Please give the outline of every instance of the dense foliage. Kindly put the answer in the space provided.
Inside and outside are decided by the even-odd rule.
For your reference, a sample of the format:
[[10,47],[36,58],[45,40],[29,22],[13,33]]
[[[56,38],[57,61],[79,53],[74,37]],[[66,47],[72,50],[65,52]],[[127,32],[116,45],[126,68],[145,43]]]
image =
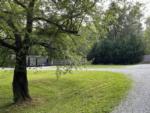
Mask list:
[[[76,52],[74,48],[73,48],[75,44],[73,44],[75,37],[71,38],[71,36],[78,35],[83,22],[86,16],[90,16],[95,9],[95,5],[97,2],[97,0],[78,0],[74,1],[70,0],[1,0],[0,3],[0,47],[7,49],[7,54],[11,56],[13,51],[13,53],[15,56],[15,66],[13,82],[13,89],[14,103],[18,103],[31,100],[29,93],[27,75],[27,70],[26,57],[32,53],[36,53],[41,50],[41,51],[46,52],[50,56],[55,58],[59,57],[73,59],[74,56],[76,56]],[[36,46],[38,48],[33,48]]]
[[106,11],[102,26],[103,26],[103,29],[106,29],[105,35],[103,35],[103,39],[102,39],[95,43],[94,47],[92,49],[89,53],[88,56],[88,60],[93,60],[91,61],[95,64],[103,63],[104,64],[130,64],[137,63],[141,61],[144,53],[144,45],[142,39],[143,38],[141,25],[140,21],[141,15],[140,8],[140,4],[137,3],[137,4],[133,6],[129,5],[125,5],[122,9],[117,3],[112,3],[108,10]]
[[145,54],[150,54],[150,17],[149,18],[148,17],[146,21],[145,25],[146,23],[146,28],[144,32],[144,36],[145,50]]
[[140,39],[138,39],[135,37],[129,37],[128,39],[124,40],[119,40],[104,39],[101,41],[96,43],[90,52],[88,56],[89,61],[90,60],[94,60],[92,62],[95,64],[103,63],[104,64],[131,64],[140,62],[142,59],[144,51],[143,44],[142,44]]
[[12,53],[13,55],[12,51],[11,51],[7,49],[2,47],[1,49],[0,47],[0,67],[9,67],[14,66],[14,62],[15,63],[13,59],[14,56],[8,53]]

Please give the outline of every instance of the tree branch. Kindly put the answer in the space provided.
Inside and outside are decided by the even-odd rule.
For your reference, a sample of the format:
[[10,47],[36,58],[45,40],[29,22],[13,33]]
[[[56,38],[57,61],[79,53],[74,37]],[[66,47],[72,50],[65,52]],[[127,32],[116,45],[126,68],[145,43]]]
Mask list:
[[56,49],[52,47],[51,44],[47,43],[47,41],[43,41],[35,40],[33,42],[32,40],[30,44],[33,45],[39,45],[49,49]]
[[44,21],[48,23],[49,24],[51,24],[59,28],[61,31],[72,34],[78,34],[78,31],[76,30],[65,29],[65,26],[63,25],[61,25],[52,21],[42,17],[34,17],[33,20],[36,21]]
[[0,45],[7,48],[14,50],[16,50],[16,47],[12,45],[8,44],[8,43],[1,39],[0,40]]
[[14,0],[14,2],[22,7],[22,8],[27,9],[27,7],[22,3],[17,0]]
[[26,29],[27,33],[26,31],[23,42],[25,46],[26,50],[28,50],[30,45],[28,44],[30,41],[30,33],[32,33],[33,27],[33,23],[34,9],[35,4],[36,0],[31,0],[29,3],[28,8],[27,6],[27,11],[26,24]]

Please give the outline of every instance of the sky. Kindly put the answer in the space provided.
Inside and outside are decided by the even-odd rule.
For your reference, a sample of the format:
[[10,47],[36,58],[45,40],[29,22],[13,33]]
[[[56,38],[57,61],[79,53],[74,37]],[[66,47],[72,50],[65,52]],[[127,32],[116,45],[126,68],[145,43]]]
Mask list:
[[[150,16],[150,0],[127,0],[127,1],[134,2],[138,2],[143,3],[143,9],[142,7],[143,11],[145,18]],[[106,5],[106,10],[107,8],[107,7],[110,2],[106,0],[106,4],[103,5]],[[126,1],[126,0],[125,0],[125,1]]]
[[[142,10],[143,14],[144,15],[142,19],[143,26],[144,30],[146,27],[145,22],[147,17],[150,17],[150,0],[128,0],[126,1],[135,2],[139,2],[143,4],[142,6]],[[109,2],[108,3],[109,5]],[[106,4],[107,4],[107,3],[106,2]],[[107,7],[106,8],[107,10]]]
[[150,16],[150,0],[133,0],[136,1],[140,2],[144,4],[143,6],[143,8],[144,6],[143,11],[145,18]]
[[143,9],[142,7],[143,11],[142,9],[144,16],[142,20],[144,30],[146,27],[145,22],[147,17],[150,17],[150,0],[131,0],[133,1],[143,3]]

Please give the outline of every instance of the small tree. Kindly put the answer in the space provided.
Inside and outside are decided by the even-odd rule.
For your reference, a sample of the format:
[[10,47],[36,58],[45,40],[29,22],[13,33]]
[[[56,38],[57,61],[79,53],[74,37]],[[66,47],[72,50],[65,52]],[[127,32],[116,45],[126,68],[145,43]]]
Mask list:
[[[55,40],[58,34],[70,34],[77,35],[80,27],[85,16],[89,14],[95,5],[96,1],[96,0],[90,1],[92,0],[74,0],[76,1],[68,0],[1,0],[0,3],[0,46],[6,48],[10,50],[15,54],[16,58],[14,74],[13,83],[13,88],[14,102],[21,102],[29,100],[31,100],[31,98],[29,94],[28,85],[27,75],[26,62],[26,56],[28,55],[29,51],[30,48],[35,45],[42,46],[46,48],[49,50],[58,49],[53,47],[53,42],[58,43]],[[41,37],[40,33],[41,34],[45,34],[48,36],[45,36]]]

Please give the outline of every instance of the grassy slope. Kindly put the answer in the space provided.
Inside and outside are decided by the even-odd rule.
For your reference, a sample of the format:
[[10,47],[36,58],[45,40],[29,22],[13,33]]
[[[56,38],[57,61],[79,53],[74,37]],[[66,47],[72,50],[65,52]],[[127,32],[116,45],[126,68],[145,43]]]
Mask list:
[[112,109],[113,107],[117,105],[122,97],[125,96],[125,93],[129,88],[131,84],[131,80],[130,80],[122,74],[118,74],[110,72],[74,72],[74,73],[70,75],[70,74],[63,76],[58,80],[56,80],[56,76],[52,76],[55,75],[54,72],[55,71],[51,71],[29,72],[29,78],[30,92],[33,98],[33,102],[21,106],[17,106],[11,105],[12,101],[11,87],[12,73],[9,71],[2,72],[1,70],[0,75],[0,113],[109,113]]

